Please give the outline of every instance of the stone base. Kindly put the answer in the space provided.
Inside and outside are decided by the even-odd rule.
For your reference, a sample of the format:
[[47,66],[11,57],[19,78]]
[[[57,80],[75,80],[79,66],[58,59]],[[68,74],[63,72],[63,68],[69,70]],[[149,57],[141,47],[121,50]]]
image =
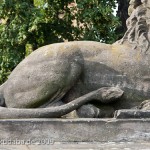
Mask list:
[[128,118],[132,119],[130,118],[134,119],[132,118],[136,119],[135,118],[139,119],[143,119],[146,118],[144,119],[150,118],[150,110],[139,110],[135,109],[137,110],[129,109],[124,109],[122,110],[117,110],[114,115],[115,118],[118,119],[130,119]]
[[[19,142],[13,144],[18,145],[35,144],[34,142],[43,144],[39,142],[49,142],[44,144],[52,144],[56,142],[112,142],[116,142],[127,141],[131,142],[138,141],[150,141],[150,119],[21,119],[17,119],[13,120],[0,120],[0,144],[9,144],[13,145],[12,141],[13,142]],[[28,142],[26,143],[21,143],[23,142]],[[4,142],[6,143],[1,143]]]
[[86,143],[85,142],[81,143],[56,143],[52,145],[0,145],[0,150],[150,150],[150,143],[148,142],[115,142],[99,143],[95,142],[89,143],[91,142]]

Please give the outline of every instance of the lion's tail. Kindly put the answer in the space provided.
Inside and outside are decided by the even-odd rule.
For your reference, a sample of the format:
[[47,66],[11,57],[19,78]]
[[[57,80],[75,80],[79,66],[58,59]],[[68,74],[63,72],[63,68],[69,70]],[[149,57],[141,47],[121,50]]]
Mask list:
[[91,100],[92,96],[92,94],[87,94],[85,98],[85,96],[78,98],[77,99],[73,101],[68,103],[61,106],[52,107],[46,108],[37,108],[33,109],[19,108],[14,108],[0,107],[0,119],[6,119],[25,118],[57,118],[62,116],[78,108],[87,102]]
[[[105,102],[119,98],[123,95],[123,91],[119,89],[120,90],[116,89],[115,90],[112,88],[102,88],[95,91],[89,93],[76,99],[75,100],[68,103],[64,105],[55,107],[45,108],[27,109],[9,108],[4,107],[0,107],[0,119],[5,119],[26,118],[57,118],[62,116],[78,108],[84,104],[94,99],[96,99],[100,101],[101,102]],[[106,94],[103,93],[105,92]],[[98,94],[98,99],[97,97]]]

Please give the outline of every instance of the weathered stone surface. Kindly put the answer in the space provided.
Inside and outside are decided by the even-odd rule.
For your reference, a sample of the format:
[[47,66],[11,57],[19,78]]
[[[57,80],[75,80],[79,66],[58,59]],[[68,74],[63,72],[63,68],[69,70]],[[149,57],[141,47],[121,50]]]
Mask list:
[[145,110],[150,110],[150,100],[146,100],[142,102],[138,107],[138,109]]
[[137,46],[141,48],[140,49],[145,51],[146,52],[149,48],[150,44],[148,38],[149,27],[147,23],[148,16],[148,11],[147,4],[148,4],[147,0],[142,1],[140,0],[130,0],[129,12],[130,16],[127,20],[126,22],[127,24],[127,28],[128,28],[125,34],[121,40],[119,41],[121,44],[127,41],[134,44],[136,43],[136,46],[134,48],[136,49]]
[[115,109],[110,105],[111,106],[107,105],[101,105],[97,107],[100,109],[99,117],[97,118],[112,118],[114,115]]
[[77,116],[80,118],[112,118],[115,111],[113,107],[105,105],[103,105],[103,104],[98,107],[97,107],[92,104],[89,104],[81,106],[78,110],[77,108]]
[[138,119],[145,118],[150,118],[150,110],[139,110],[129,109],[125,109],[123,110],[117,110],[114,115],[115,118],[120,119],[136,118],[140,118]]
[[0,139],[23,140],[47,139],[49,139],[52,143],[57,142],[109,142],[107,141],[114,142],[119,142],[123,141],[130,142],[136,141],[135,142],[149,141],[150,143],[150,119],[119,119],[121,120],[115,119],[89,119],[85,118],[87,119],[23,119],[17,120],[19,119],[13,120],[8,119],[6,120],[0,120]]
[[57,143],[53,145],[0,145],[0,150],[52,150],[71,150],[122,150],[149,150],[150,144],[149,142],[101,142],[103,143],[97,142],[88,142],[90,143],[84,142],[75,142],[73,143]]
[[[110,102],[113,102],[120,98],[123,94],[123,91],[120,89],[116,87],[104,87],[97,90],[93,91],[78,98],[73,101],[70,102],[61,106],[58,106],[46,108],[28,109],[24,109],[0,107],[0,117],[1,119],[5,119],[10,118],[8,119],[23,118],[57,118],[67,114],[75,109],[79,109],[78,108],[86,103],[90,102],[92,100],[96,100],[102,103],[106,104]],[[96,111],[95,112],[96,114]]]
[[[42,47],[33,52],[33,53],[24,59],[14,70],[9,77],[9,78],[4,84],[0,86],[0,104],[3,105],[3,100],[5,100],[5,107],[9,108],[0,108],[2,113],[1,112],[2,118],[11,118],[11,114],[16,117],[28,117],[27,115],[30,111],[29,117],[43,117],[42,111],[45,113],[44,117],[48,117],[47,109],[41,109],[44,107],[49,107],[61,100],[66,103],[67,103],[73,100],[77,100],[84,95],[91,92],[104,87],[118,87],[124,91],[124,95],[120,101],[109,104],[116,110],[119,109],[129,109],[139,105],[143,101],[150,98],[150,83],[149,85],[150,77],[150,29],[150,1],[134,1],[133,8],[131,15],[127,22],[128,29],[123,38],[112,45],[89,41],[78,41],[63,43],[53,44]],[[55,114],[60,114],[60,111],[64,115],[64,112],[68,112],[66,105],[62,107],[63,111],[55,110],[59,108],[57,107],[51,109],[55,112],[52,117],[59,117]],[[38,108],[42,108],[38,111],[36,109],[25,111],[26,108]],[[97,106],[101,105],[101,101],[95,105]],[[105,100],[110,98],[107,94]],[[6,115],[4,117],[4,110]],[[78,107],[74,107],[75,110]]]
[[91,104],[89,104],[81,106],[78,110],[77,108],[77,114],[79,118],[98,118],[100,114],[100,109],[95,106]]

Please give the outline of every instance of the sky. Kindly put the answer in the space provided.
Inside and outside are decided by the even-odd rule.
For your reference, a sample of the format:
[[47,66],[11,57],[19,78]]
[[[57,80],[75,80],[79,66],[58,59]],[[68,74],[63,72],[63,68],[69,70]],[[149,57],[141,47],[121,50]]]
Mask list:
[[116,4],[116,8],[114,9],[114,13],[112,13],[116,16],[118,8],[118,4]]

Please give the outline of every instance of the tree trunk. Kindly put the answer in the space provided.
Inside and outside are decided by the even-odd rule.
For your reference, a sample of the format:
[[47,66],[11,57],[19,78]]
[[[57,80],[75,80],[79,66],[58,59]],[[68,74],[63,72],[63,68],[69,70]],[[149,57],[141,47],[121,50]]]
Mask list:
[[118,6],[117,16],[118,16],[121,23],[120,28],[119,26],[116,30],[116,33],[119,34],[119,38],[122,38],[123,35],[127,29],[126,25],[126,21],[129,16],[128,15],[129,0],[117,0]]

